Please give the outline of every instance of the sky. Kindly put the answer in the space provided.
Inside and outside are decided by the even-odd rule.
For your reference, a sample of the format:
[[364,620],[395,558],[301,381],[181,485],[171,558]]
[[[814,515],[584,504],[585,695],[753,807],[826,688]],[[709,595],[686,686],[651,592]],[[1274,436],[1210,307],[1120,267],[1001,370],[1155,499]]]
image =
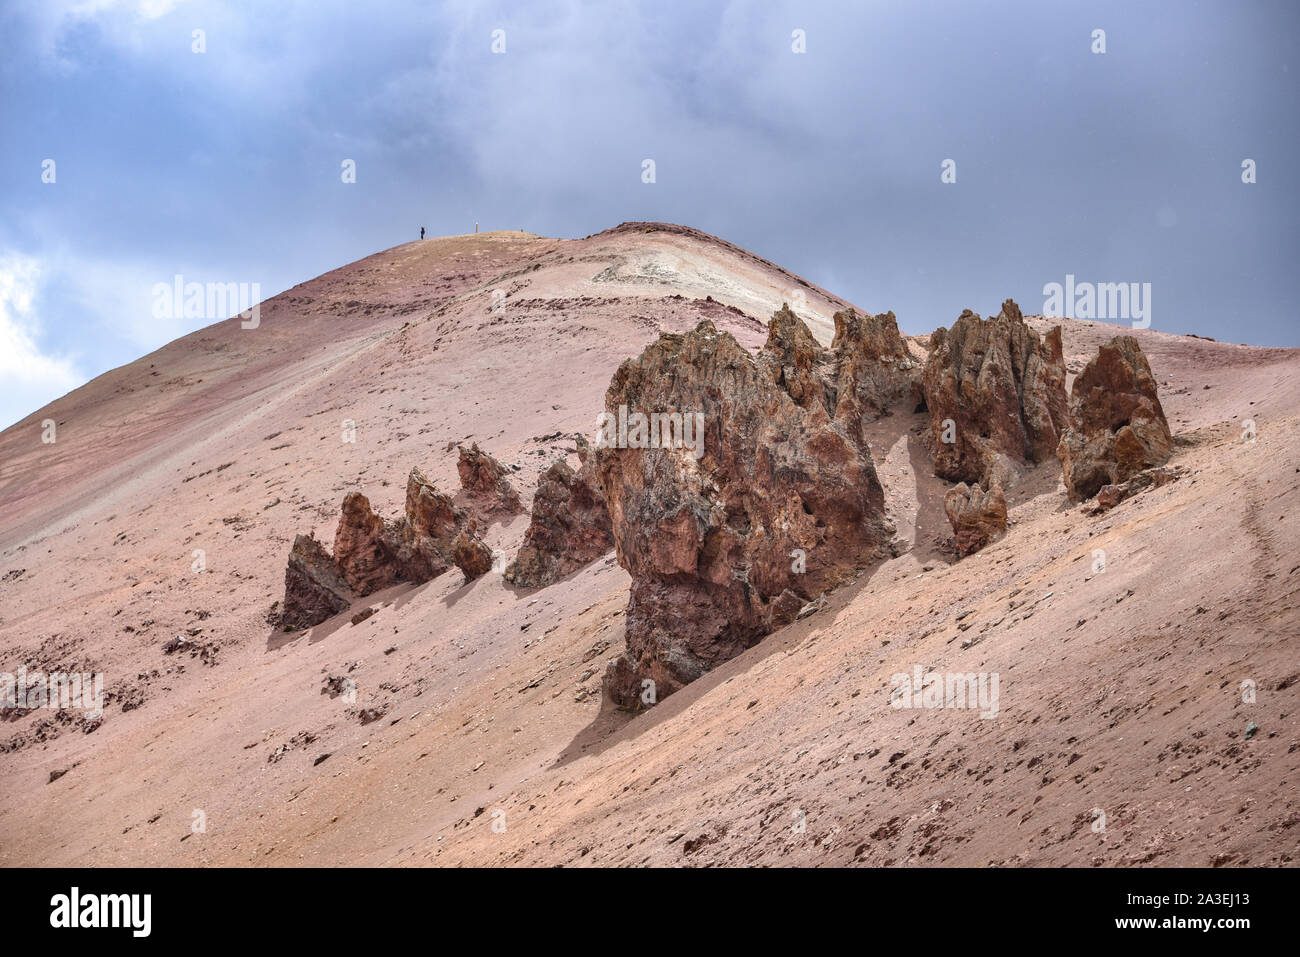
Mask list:
[[[506,228],[576,238],[628,221],[674,221],[718,234],[874,312],[893,310],[909,334],[950,325],[965,307],[987,316],[1010,296],[1028,313],[1044,312],[1050,284],[1136,283],[1150,328],[1260,345],[1300,346],[1300,322],[1289,294],[1300,273],[1300,181],[1294,168],[1300,136],[1300,62],[1294,65],[1300,4],[1292,1],[1047,2],[618,0],[497,3],[415,0],[2,0],[0,25],[0,428],[95,377],[212,321],[158,309],[157,283],[258,283],[263,299],[336,267],[417,237]],[[344,182],[344,161],[355,163],[355,182]]]

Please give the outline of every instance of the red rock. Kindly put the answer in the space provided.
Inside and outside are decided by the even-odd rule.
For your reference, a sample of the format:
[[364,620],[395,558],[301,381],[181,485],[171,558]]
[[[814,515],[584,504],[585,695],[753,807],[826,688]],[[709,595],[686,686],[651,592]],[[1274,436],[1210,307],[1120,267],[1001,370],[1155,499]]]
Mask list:
[[393,551],[391,537],[383,519],[373,511],[366,496],[358,492],[350,492],[344,498],[334,541],[334,557],[348,584],[357,595],[364,596],[400,581],[398,565]]
[[1125,496],[1125,490],[1121,485],[1108,484],[1101,487],[1097,492],[1095,501],[1098,507],[1104,510],[1112,508],[1121,502]]
[[969,555],[983,548],[1007,528],[1007,507],[1003,489],[997,484],[987,491],[977,484],[969,487],[963,482],[946,492],[944,503],[945,512],[954,530],[956,552],[961,556]]
[[404,520],[397,522],[388,535],[400,579],[419,583],[430,580],[448,570],[453,563],[452,556],[453,542],[462,529],[475,525],[472,517],[453,503],[451,497],[439,491],[417,467],[409,474],[404,506]]
[[862,426],[886,414],[899,400],[911,400],[915,384],[919,381],[919,366],[913,361],[900,334],[894,313],[860,316],[852,309],[834,313],[835,335],[829,350],[819,345],[806,325],[785,305],[769,320],[767,341],[757,358],[761,367],[802,409],[820,405],[859,445],[865,445]]
[[833,416],[857,442],[864,443],[861,430],[863,425],[888,413],[891,407],[901,401],[914,402],[913,395],[920,381],[920,365],[912,357],[898,330],[894,313],[860,316],[852,309],[834,313],[835,333],[831,347],[835,357],[836,397]]
[[[348,606],[346,602],[401,582],[423,583],[449,570],[453,564],[462,568],[468,579],[480,576],[491,564],[491,551],[478,536],[475,520],[430,483],[417,467],[409,473],[403,518],[389,523],[374,512],[366,496],[358,492],[348,493],[343,500],[332,559],[315,540],[298,536],[286,575],[285,621],[316,623]],[[331,575],[337,576],[339,587],[335,587]]]
[[1057,449],[1067,491],[1072,502],[1090,498],[1107,485],[1120,485],[1145,470],[1164,464],[1172,455],[1173,439],[1157,394],[1156,381],[1135,337],[1122,335],[1107,342],[1074,381],[1071,395],[1069,428],[1063,435]]
[[464,575],[467,582],[480,577],[491,569],[493,562],[492,550],[470,529],[466,528],[460,531],[452,543],[451,556],[454,563]]
[[492,519],[518,514],[525,511],[519,496],[507,477],[508,469],[489,454],[480,450],[476,442],[469,448],[459,445],[459,459],[457,467],[462,488],[457,500],[485,525]]
[[[990,471],[999,453],[1022,465],[1041,463],[1054,453],[1067,420],[1066,376],[1059,325],[1043,339],[1025,323],[1017,304],[1007,299],[999,315],[986,321],[967,309],[950,329],[939,328],[930,336],[930,354],[925,365],[922,390],[930,418],[935,449],[934,474],[951,481],[991,483]],[[946,433],[954,440],[943,442]],[[953,428],[944,428],[949,419]]]
[[[607,411],[699,413],[703,424],[703,449],[698,461],[690,448],[596,448],[596,469],[608,504],[619,562],[633,577],[626,619],[627,654],[613,663],[605,677],[606,691],[620,705],[636,706],[645,680],[652,680],[659,700],[793,619],[807,602],[852,578],[855,570],[881,557],[893,530],[884,519],[884,496],[869,455],[828,413],[820,398],[826,387],[797,362],[789,364],[796,373],[773,378],[772,342],[757,359],[706,320],[688,334],[664,334],[637,358],[623,362],[605,395]],[[780,319],[775,337],[795,354],[808,345],[797,319]],[[801,393],[798,401],[782,383]]]
[[312,537],[298,534],[292,547],[285,575],[285,594],[280,619],[281,627],[288,631],[311,627],[348,608],[352,598],[352,594],[335,561],[320,542]]
[[516,559],[503,573],[506,580],[520,587],[540,587],[551,584],[610,551],[614,546],[611,519],[595,474],[594,458],[585,439],[578,437],[578,452],[582,463],[576,472],[562,459],[555,462],[541,475],[533,501],[531,521]]
[[818,405],[829,412],[834,412],[836,399],[834,389],[835,379],[833,357],[830,351],[821,346],[808,328],[784,303],[782,308],[773,314],[768,324],[768,338],[758,357],[759,364],[767,373],[773,382],[786,391],[796,404],[805,409]]

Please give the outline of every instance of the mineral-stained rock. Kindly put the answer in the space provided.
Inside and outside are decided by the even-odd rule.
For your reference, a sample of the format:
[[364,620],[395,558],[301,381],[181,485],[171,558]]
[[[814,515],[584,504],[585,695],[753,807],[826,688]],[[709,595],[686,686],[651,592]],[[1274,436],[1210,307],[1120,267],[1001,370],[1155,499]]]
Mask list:
[[401,580],[389,530],[383,519],[373,511],[366,496],[358,492],[349,492],[344,499],[334,541],[334,556],[347,582],[357,595],[363,596],[386,587]]
[[333,558],[315,538],[298,534],[292,547],[285,575],[285,595],[280,623],[285,630],[295,630],[310,627],[347,608],[353,596]]
[[465,528],[458,533],[452,544],[451,553],[452,560],[463,573],[468,582],[479,577],[491,569],[493,561],[492,550],[469,528]]
[[576,472],[562,459],[555,462],[541,475],[533,501],[531,521],[516,559],[504,572],[506,580],[521,587],[540,587],[551,584],[608,552],[614,546],[610,516],[595,474],[594,458],[585,439],[578,437],[578,452],[582,463]]
[[999,452],[1019,464],[1036,464],[1053,455],[1067,422],[1066,377],[1059,325],[1041,339],[1025,322],[1016,303],[1006,300],[998,316],[985,320],[967,309],[950,329],[939,328],[930,337],[930,354],[923,373],[923,391],[935,442],[935,474],[951,481],[992,483],[988,472]]
[[409,475],[404,507],[404,518],[393,526],[389,534],[401,579],[415,582],[427,581],[443,573],[453,564],[452,555],[453,542],[463,528],[474,526],[474,520],[463,510],[455,506],[451,498],[438,490],[417,467]]
[[859,316],[851,309],[834,313],[835,333],[831,347],[835,357],[836,400],[834,418],[845,427],[851,438],[861,441],[861,425],[883,416],[895,402],[912,397],[920,377],[920,366],[913,360],[899,332],[894,313]]
[[1094,496],[1104,485],[1120,485],[1144,470],[1164,464],[1172,453],[1173,439],[1157,395],[1156,381],[1135,337],[1119,336],[1101,346],[1098,353],[1075,380],[1071,394],[1069,427],[1057,447],[1067,491],[1074,502]]
[[806,325],[785,305],[769,320],[769,337],[758,357],[759,366],[803,409],[819,403],[856,443],[865,444],[861,426],[884,415],[899,400],[910,398],[919,379],[918,370],[900,334],[894,313],[860,316],[851,308],[834,314],[836,332],[829,350],[819,345]]
[[[809,601],[849,579],[857,568],[881,557],[893,531],[884,518],[884,496],[869,454],[829,413],[818,394],[823,387],[795,362],[796,374],[773,377],[771,362],[753,357],[732,338],[704,320],[691,333],[667,334],[617,370],[605,398],[609,416],[626,409],[628,432],[610,447],[605,434],[596,447],[596,469],[609,509],[619,562],[633,577],[626,619],[627,653],[611,665],[604,679],[607,692],[619,705],[636,706],[647,678],[660,699],[748,647],[775,628],[790,622]],[[650,446],[632,426],[634,416],[669,412],[702,421],[704,440],[698,459],[692,447]],[[808,343],[792,322],[783,340]]]
[[[345,497],[334,546],[335,558],[356,595],[363,596],[399,582],[423,583],[447,571],[456,561],[458,539],[464,536],[458,552],[471,569],[479,567],[481,553],[486,552],[490,568],[491,552],[478,537],[476,522],[468,513],[454,505],[450,497],[440,491],[415,467],[408,477],[404,516],[396,522],[387,522],[373,512],[365,495],[354,492]],[[483,572],[467,573],[467,577],[476,577]]]
[[788,393],[798,406],[807,409],[816,404],[833,413],[835,406],[835,379],[832,354],[819,344],[806,324],[784,303],[782,308],[773,314],[768,324],[768,338],[757,360],[773,381]]
[[508,470],[491,455],[482,451],[475,442],[470,448],[459,446],[458,471],[462,488],[460,499],[473,515],[485,524],[492,519],[518,514],[524,511],[519,495],[507,478]]
[[945,512],[954,530],[956,550],[960,556],[969,555],[983,548],[1007,528],[1007,507],[1003,489],[998,484],[986,491],[979,485],[968,486],[963,482],[948,491],[944,501]]
[[400,582],[423,583],[458,565],[470,580],[491,567],[491,551],[478,536],[475,520],[434,487],[416,467],[408,477],[404,517],[391,523],[375,513],[365,495],[355,491],[345,496],[336,533],[332,558],[316,540],[299,534],[286,571],[286,593],[281,620],[286,628],[309,627],[346,608],[353,597],[361,597]]
[[1129,482],[1122,485],[1114,485],[1110,484],[1102,486],[1098,491],[1095,498],[1097,512],[1109,510],[1117,505],[1130,495]]

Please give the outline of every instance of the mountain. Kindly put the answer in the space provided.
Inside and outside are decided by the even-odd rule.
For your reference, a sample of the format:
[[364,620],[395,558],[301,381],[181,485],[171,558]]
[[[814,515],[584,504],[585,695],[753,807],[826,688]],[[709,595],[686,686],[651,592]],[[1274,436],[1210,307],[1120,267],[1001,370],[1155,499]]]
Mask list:
[[[1294,863],[1300,802],[1287,787],[1300,766],[1297,584],[1300,580],[1300,350],[1258,348],[1093,322],[1026,317],[1039,334],[1059,323],[1070,379],[1115,335],[1133,335],[1152,366],[1182,477],[1097,514],[1067,499],[1058,462],[1041,462],[1007,493],[1007,534],[958,561],[925,434],[930,420],[909,401],[871,425],[868,437],[899,552],[825,596],[825,604],[641,713],[615,707],[600,691],[605,666],[621,654],[630,580],[612,552],[543,589],[513,588],[496,571],[467,582],[460,571],[375,592],[307,632],[285,632],[276,622],[290,547],[300,532],[331,544],[344,495],[361,491],[381,516],[399,515],[412,467],[449,495],[458,488],[456,445],[476,445],[502,463],[528,506],[540,473],[561,457],[578,466],[576,434],[591,437],[615,370],[666,333],[684,333],[706,319],[753,353],[768,339],[767,320],[786,302],[826,347],[839,310],[867,311],[719,238],[671,224],[630,223],[575,241],[504,231],[409,242],[326,274],[263,303],[257,328],[221,321],[103,375],[0,434],[0,670],[103,672],[105,713],[10,709],[0,724],[0,865],[700,864],[1225,865]],[[999,675],[998,714],[893,707],[890,684],[915,669]],[[513,558],[530,523],[527,512],[484,524],[487,545]],[[904,337],[918,363],[930,342]]]

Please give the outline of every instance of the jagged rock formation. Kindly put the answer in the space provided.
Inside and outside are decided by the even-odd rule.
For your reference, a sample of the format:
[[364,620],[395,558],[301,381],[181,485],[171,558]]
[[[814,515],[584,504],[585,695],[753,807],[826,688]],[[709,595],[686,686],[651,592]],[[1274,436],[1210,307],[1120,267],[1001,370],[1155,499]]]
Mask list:
[[451,545],[451,560],[463,573],[467,581],[480,577],[491,569],[493,561],[492,550],[469,528],[463,528],[457,534]]
[[287,630],[309,627],[346,608],[349,601],[400,582],[424,583],[457,565],[469,581],[480,576],[492,567],[491,549],[478,537],[476,521],[431,484],[418,468],[413,468],[408,478],[404,516],[390,523],[374,512],[366,496],[358,492],[348,493],[343,502],[332,557],[313,539],[299,535],[290,558],[281,623]]
[[[935,443],[934,474],[951,481],[991,484],[991,471],[999,454],[1018,464],[1037,464],[1054,454],[1067,421],[1066,376],[1059,325],[1041,339],[1024,321],[1018,305],[1007,299],[998,316],[985,320],[966,309],[950,329],[939,328],[930,336],[930,352],[923,374],[923,392]],[[1006,463],[1000,463],[1002,481],[1007,481]]]
[[1073,502],[1092,497],[1105,485],[1120,485],[1144,470],[1164,464],[1172,455],[1173,439],[1157,394],[1156,381],[1136,338],[1121,335],[1104,344],[1074,382],[1071,394],[1069,429],[1064,433],[1057,449],[1067,490]]
[[[686,334],[667,334],[618,369],[606,394],[606,410],[620,422],[617,436],[603,432],[596,451],[596,469],[609,509],[619,561],[633,577],[626,618],[627,653],[611,665],[605,676],[605,690],[616,703],[635,707],[649,678],[659,699],[737,654],[796,615],[811,600],[849,579],[857,568],[881,556],[893,530],[884,519],[884,495],[868,452],[828,408],[835,391],[819,369],[826,367],[798,318],[777,314],[762,354],[757,359],[706,320]],[[703,429],[703,444],[649,442],[633,416],[672,412]]]
[[556,461],[541,475],[533,501],[531,521],[516,559],[505,570],[504,579],[520,587],[540,587],[551,584],[608,552],[614,546],[611,519],[595,473],[594,457],[586,440],[579,436],[577,442],[580,467],[576,472],[562,459]]
[[298,534],[292,547],[285,575],[285,593],[280,622],[285,631],[309,627],[348,608],[353,596],[334,559],[319,541],[310,536]]
[[1007,508],[1004,491],[1001,486],[996,484],[986,491],[979,485],[968,486],[963,482],[946,492],[944,503],[945,513],[954,530],[956,550],[959,556],[965,556],[980,550],[1005,530],[1007,525]]
[[344,497],[334,542],[334,557],[350,587],[361,597],[396,583],[401,578],[383,519],[373,511],[367,497],[359,492],[351,492]]
[[[834,313],[835,333],[831,347],[836,359],[836,394],[835,419],[843,423],[862,423],[882,417],[896,401],[911,398],[919,383],[921,367],[913,359],[899,332],[894,312],[870,316],[859,316],[852,310]],[[860,432],[850,436],[860,439]]]
[[852,309],[834,313],[835,333],[830,349],[822,348],[805,324],[785,305],[768,321],[769,337],[758,357],[759,363],[799,406],[806,409],[817,403],[824,407],[830,416],[846,428],[855,442],[862,443],[861,425],[885,415],[895,402],[911,397],[920,372],[899,332],[893,312],[872,316],[860,316]]
[[787,305],[783,304],[782,308],[773,314],[768,325],[768,340],[758,356],[758,362],[775,384],[787,392],[797,405],[807,410],[816,404],[833,413],[835,407],[834,384],[836,380],[832,354],[820,345],[807,327]]
[[470,448],[459,446],[458,472],[462,488],[460,498],[465,507],[478,519],[485,524],[494,519],[521,513],[524,509],[518,493],[507,478],[508,469],[491,455],[482,451],[475,442]]
[[[455,538],[464,530],[477,531],[477,523],[473,516],[455,505],[450,497],[440,492],[416,467],[408,476],[404,520],[397,522],[392,537],[396,544],[395,552],[405,579],[412,581],[426,581],[445,571],[452,564],[456,564],[453,554]],[[466,571],[467,578],[477,577]]]

